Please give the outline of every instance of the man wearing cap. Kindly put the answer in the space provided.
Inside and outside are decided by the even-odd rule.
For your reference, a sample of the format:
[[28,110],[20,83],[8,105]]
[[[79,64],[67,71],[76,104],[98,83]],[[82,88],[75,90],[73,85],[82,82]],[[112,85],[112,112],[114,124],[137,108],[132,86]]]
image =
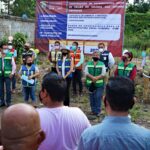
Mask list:
[[[9,51],[8,53],[8,49],[6,49],[5,43],[2,48],[3,48],[1,52],[0,61],[0,101],[1,99],[0,105],[1,107],[6,105],[9,106],[11,105],[11,80],[16,70],[16,65],[13,57],[12,56],[12,55]],[[6,104],[4,98],[5,97],[4,92],[4,88],[5,87],[6,87]],[[5,84],[5,86],[4,86],[4,82]]]
[[94,115],[99,116],[99,114],[101,111],[101,99],[103,94],[104,88],[104,79],[106,72],[106,68],[103,62],[99,61],[99,54],[100,56],[99,52],[95,51],[96,52],[93,52],[92,58],[93,60],[88,62],[85,68],[86,80],[86,85],[89,90],[90,94],[89,92],[90,99],[91,111],[91,115]]
[[25,43],[24,48],[24,50],[22,54],[22,60],[24,65],[26,61],[26,57],[29,57],[27,56],[32,57],[33,61],[34,59],[34,55],[35,55],[33,51],[29,49],[31,48],[31,47],[30,43]]
[[73,58],[71,57],[70,56],[70,51],[68,49],[64,48],[60,51],[62,52],[62,57],[59,59],[58,60],[56,67],[58,75],[62,75],[63,77],[66,81],[67,85],[67,89],[65,97],[64,104],[65,106],[69,106],[70,102],[70,87],[72,78],[73,66],[74,68],[73,64],[74,66],[73,62]]
[[122,60],[118,65],[116,69],[114,74],[116,75],[114,76],[122,76],[127,77],[134,81],[134,80],[136,76],[137,71],[136,66],[136,65],[131,62],[133,57],[133,56],[132,52],[127,52],[122,56]]

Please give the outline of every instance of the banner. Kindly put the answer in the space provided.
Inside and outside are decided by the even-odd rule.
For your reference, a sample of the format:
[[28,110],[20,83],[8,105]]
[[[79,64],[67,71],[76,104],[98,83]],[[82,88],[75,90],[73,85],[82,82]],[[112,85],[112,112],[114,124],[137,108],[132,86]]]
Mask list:
[[125,4],[126,4],[124,0],[88,0],[90,1],[84,0],[36,0],[36,22],[35,37],[35,41],[36,47],[42,51],[49,51],[51,47],[51,43],[55,40],[62,41],[69,47],[71,47],[73,41],[78,41],[80,46],[81,50],[83,50],[85,54],[91,54],[95,50],[99,48],[97,46],[99,42],[104,42],[108,50],[111,51],[114,56],[120,56],[122,53],[123,38],[124,28],[124,16]]

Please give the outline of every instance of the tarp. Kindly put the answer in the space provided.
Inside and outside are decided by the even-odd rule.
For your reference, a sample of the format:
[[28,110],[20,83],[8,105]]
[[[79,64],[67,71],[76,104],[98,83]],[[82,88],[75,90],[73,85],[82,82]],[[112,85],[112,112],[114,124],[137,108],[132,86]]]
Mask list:
[[99,42],[103,42],[107,45],[107,49],[112,52],[114,56],[120,56],[122,53],[123,38],[124,28],[124,21],[125,1],[123,0],[76,0],[36,0],[36,18],[35,41],[36,47],[41,51],[47,51],[51,50],[55,41],[58,40],[60,41],[62,45],[68,45],[71,49],[72,42],[75,41],[79,42],[79,48],[84,51],[85,54],[91,54],[95,50],[99,48],[97,46]]

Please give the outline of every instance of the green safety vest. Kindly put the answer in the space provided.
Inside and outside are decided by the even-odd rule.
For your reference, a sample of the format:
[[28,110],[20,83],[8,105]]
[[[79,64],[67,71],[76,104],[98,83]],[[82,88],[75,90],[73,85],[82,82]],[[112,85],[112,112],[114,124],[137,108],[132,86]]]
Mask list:
[[[3,65],[2,62],[2,57],[0,57],[0,76],[4,75],[4,77],[9,77],[12,71],[12,57],[10,53],[9,54],[5,54],[7,55],[3,58],[4,60],[4,72],[2,72]],[[3,73],[4,73],[4,74],[3,75]]]
[[[94,75],[92,76],[97,76],[101,75],[102,71],[102,67],[105,66],[103,62],[98,61],[96,65],[97,66],[94,66],[94,62],[92,61],[88,62],[87,65],[89,74]],[[97,80],[94,84],[95,86],[96,87],[102,87],[104,84],[104,80],[102,79]],[[91,83],[92,85],[92,80],[90,78],[86,77],[86,86],[89,87],[90,87]]]
[[126,68],[125,69],[124,62],[122,62],[118,64],[118,76],[130,77],[130,74],[133,69],[135,66],[135,65],[131,63],[130,62]]

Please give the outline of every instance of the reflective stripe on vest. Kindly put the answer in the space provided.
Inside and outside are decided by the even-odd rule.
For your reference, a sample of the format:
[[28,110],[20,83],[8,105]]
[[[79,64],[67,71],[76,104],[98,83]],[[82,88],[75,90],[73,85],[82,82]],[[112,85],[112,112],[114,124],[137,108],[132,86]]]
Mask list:
[[[94,75],[92,76],[97,76],[101,75],[103,66],[104,66],[104,63],[103,63],[99,61],[97,62],[96,66],[94,66],[94,62],[92,61],[90,61],[90,63],[89,61],[87,65],[89,74]],[[95,82],[95,87],[100,87],[104,85],[104,80],[102,79],[100,79]],[[86,84],[88,88],[91,84],[92,82],[92,80],[91,79],[87,77],[86,80]]]
[[[35,66],[33,63],[32,66],[29,68],[28,69],[26,65],[22,65],[22,70],[21,70],[23,75],[27,76],[31,76],[31,75],[35,74]],[[35,81],[34,84],[31,84],[23,80],[22,81],[22,85],[26,87],[34,86],[35,85]]]
[[131,63],[129,64],[128,65],[125,69],[124,62],[122,62],[118,64],[118,75],[121,76],[130,77],[130,74],[133,69],[135,65]]
[[[72,56],[74,60],[74,65],[76,65],[80,62],[81,56],[81,51],[79,50],[77,50],[75,55],[73,51],[71,52],[70,53],[71,57]],[[77,69],[81,70],[82,69],[82,65],[80,65],[80,66],[75,69]]]
[[8,53],[6,57],[4,57],[4,77],[9,77],[12,71],[12,63],[11,65],[12,57],[10,56],[10,52],[9,55]]
[[[70,59],[66,59],[65,62],[65,75],[66,75],[68,71],[69,73],[71,65],[71,60]],[[60,58],[57,63],[58,65],[59,71],[62,72],[62,60]],[[67,77],[72,77],[72,72],[71,74]]]

